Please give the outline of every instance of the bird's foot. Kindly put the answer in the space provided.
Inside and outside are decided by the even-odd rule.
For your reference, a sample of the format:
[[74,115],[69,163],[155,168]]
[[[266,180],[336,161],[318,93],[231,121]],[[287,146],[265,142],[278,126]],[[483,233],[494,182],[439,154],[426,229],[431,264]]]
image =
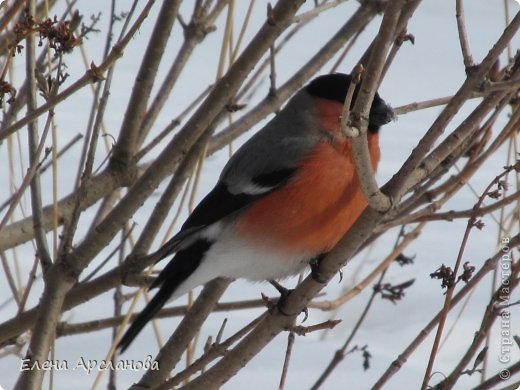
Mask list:
[[322,260],[325,256],[325,254],[323,254],[318,256],[310,261],[311,275],[313,279],[317,282],[321,284],[325,284],[327,281],[323,278],[322,277],[320,271],[320,264]]
[[[286,288],[279,283],[271,279],[270,283],[277,289],[280,294],[280,298],[278,300],[276,304],[276,307],[280,313],[286,316],[291,316],[291,314],[287,313],[283,310],[284,303],[287,298],[294,290],[295,289],[290,289]],[[302,309],[302,313],[304,313],[304,318],[302,322],[306,321],[308,317],[308,308],[306,307]]]
[[[313,279],[317,282],[322,284],[326,284],[327,280],[321,276],[320,267],[321,262],[326,255],[327,254],[321,254],[315,258],[310,261],[311,275]],[[341,282],[343,278],[343,273],[341,269],[339,272],[340,279],[340,283]]]

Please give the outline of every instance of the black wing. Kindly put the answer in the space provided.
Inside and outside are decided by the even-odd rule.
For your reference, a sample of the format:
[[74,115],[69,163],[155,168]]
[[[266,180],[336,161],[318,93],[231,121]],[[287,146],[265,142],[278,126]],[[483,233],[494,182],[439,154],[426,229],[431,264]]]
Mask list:
[[203,226],[208,226],[229,215],[243,208],[252,202],[264,196],[283,185],[287,182],[294,172],[295,168],[287,168],[271,172],[260,174],[252,178],[251,182],[261,187],[270,188],[265,192],[250,194],[246,193],[232,194],[228,189],[226,184],[221,181],[215,187],[198,205],[182,226],[181,231],[192,228],[197,228]]
[[179,243],[186,237],[199,231],[203,228],[220,220],[228,215],[245,207],[253,201],[267,194],[287,182],[295,169],[283,169],[285,170],[260,175],[252,179],[253,184],[263,187],[269,187],[270,191],[255,195],[243,194],[231,194],[223,182],[219,182],[215,188],[203,199],[183,225],[180,232],[161,247],[158,251],[151,255],[156,257],[158,261],[174,253],[174,257],[159,274],[150,287],[150,289],[159,287],[159,290],[143,311],[139,313],[118,344],[119,351],[124,352],[144,327],[157,313],[171,297],[180,284],[190,276],[198,267],[207,250],[212,246],[213,242],[203,237],[197,238],[185,248],[179,250]]
[[155,252],[149,256],[157,262],[171,255],[177,251],[180,243],[187,237],[192,235],[200,230],[245,207],[254,201],[268,194],[286,183],[290,179],[296,168],[285,168],[280,170],[267,173],[260,174],[251,179],[251,183],[259,186],[268,188],[268,191],[261,193],[249,194],[245,193],[233,194],[229,191],[226,184],[221,181],[215,186],[211,192],[206,195],[189,216],[182,226],[180,231]]

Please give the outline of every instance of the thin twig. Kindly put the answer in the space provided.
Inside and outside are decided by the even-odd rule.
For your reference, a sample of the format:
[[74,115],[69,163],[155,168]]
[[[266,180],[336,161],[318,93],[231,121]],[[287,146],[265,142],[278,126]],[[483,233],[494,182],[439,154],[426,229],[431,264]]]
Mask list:
[[[400,368],[404,365],[411,355],[426,338],[438,323],[441,317],[443,309],[441,309],[419,333],[414,339],[398,356],[391,364],[383,374],[372,387],[373,390],[381,389]],[[504,256],[501,247],[493,256],[485,261],[483,265],[473,276],[460,290],[453,298],[451,302],[451,308],[454,308],[458,303],[462,301],[467,294],[471,292],[486,275],[494,269],[499,261]],[[508,244],[511,249],[518,247],[520,244],[520,235],[516,235],[510,239]]]
[[456,0],[456,18],[458,31],[459,35],[459,39],[463,56],[464,64],[467,72],[469,72],[474,65],[472,56],[470,52],[467,34],[465,24],[464,17],[464,13],[463,0]]
[[[437,354],[442,334],[447,317],[451,307],[454,292],[456,284],[456,278],[462,262],[462,258],[465,251],[469,236],[473,228],[477,226],[476,224],[477,220],[476,217],[470,217],[468,220],[455,263],[453,267],[453,280],[448,284],[444,303],[435,337],[421,387],[423,390],[427,388],[431,375],[433,369],[433,365]],[[473,208],[477,210],[481,207],[484,200],[489,194],[492,187],[498,184],[505,175],[514,168],[507,169],[493,180],[485,189]]]
[[[39,144],[38,144],[33,157],[34,161],[30,166],[23,180],[15,194],[11,197],[11,201],[9,205],[9,209],[7,211],[4,215],[0,224],[0,231],[2,231],[6,225],[19,202],[22,196],[26,189],[30,184],[34,176],[38,170],[41,164],[40,158],[43,151],[46,139],[50,127],[50,123],[51,116],[48,116]],[[50,151],[45,152],[44,160],[47,157]]]
[[132,26],[130,30],[120,42],[113,47],[110,53],[105,60],[98,66],[92,63],[90,69],[81,77],[60,93],[57,94],[40,106],[15,123],[8,127],[3,129],[0,133],[0,142],[9,136],[33,121],[41,115],[50,110],[85,86],[98,81],[102,79],[103,75],[122,55],[124,49],[130,41],[148,14],[156,0],[149,0],[139,16]]
[[16,283],[10,270],[9,264],[4,252],[0,252],[0,258],[3,270],[3,274],[4,274],[7,280],[9,288],[10,288],[12,296],[16,303],[19,308],[20,306],[20,294],[16,285]]
[[[345,358],[347,349],[357,333],[365,319],[378,293],[378,290],[374,288],[370,297],[362,312],[351,331],[345,342],[335,353],[333,357],[323,372],[313,385],[310,390],[318,390],[333,371],[340,363]],[[390,262],[382,271],[376,284],[377,285],[381,285],[390,264]],[[393,252],[395,252],[399,244],[399,239],[403,234],[404,228],[401,228],[397,239],[395,243]]]
[[472,341],[466,352],[454,369],[448,376],[434,387],[434,389],[448,389],[453,387],[462,374],[463,369],[466,367],[472,358],[478,351],[482,343],[488,334],[494,322],[501,316],[501,312],[505,310],[507,314],[507,307],[502,303],[509,301],[511,294],[519,282],[518,275],[520,272],[520,261],[515,264],[511,264],[510,273],[508,277],[504,279],[498,288],[493,294],[487,306],[479,329],[475,332],[475,336]]
[[[504,385],[504,378],[508,378],[513,376],[520,372],[520,361],[519,361],[501,370],[495,375],[489,378],[473,388],[472,390],[486,390],[495,389],[497,385]],[[508,387],[503,390],[510,388],[511,390],[516,389],[520,386],[520,381],[513,383],[508,383]]]
[[[184,28],[184,40],[164,80],[160,86],[156,95],[150,104],[148,109],[143,118],[139,131],[138,145],[141,145],[149,133],[159,114],[163,108],[175,85],[197,45],[201,43],[208,33],[213,31],[212,25],[223,9],[227,1],[219,0],[209,15],[204,7],[197,15],[193,15],[189,25]],[[203,92],[200,96],[204,96],[207,94]],[[196,98],[194,102],[199,101]]]
[[[37,332],[34,332],[28,349],[27,358],[33,362],[37,361],[41,364],[47,358],[54,335],[54,330],[60,314],[63,302],[67,293],[75,282],[77,275],[74,270],[75,265],[74,262],[61,262],[60,267],[51,266],[46,274],[47,279],[41,299],[39,313],[36,323]],[[40,370],[22,371],[16,385],[17,388],[29,389],[41,387],[44,372]],[[150,8],[154,0],[150,0],[137,20],[126,37],[120,43],[117,49],[112,52],[117,54],[128,42],[131,36],[136,32],[140,25],[147,15]],[[32,112],[35,114],[44,107],[49,110],[52,106],[47,103]],[[102,64],[105,66],[112,63],[115,58]],[[105,68],[96,68],[95,72],[103,71]],[[5,135],[9,131],[4,131],[1,135]],[[25,117],[27,121],[30,115]]]
[[428,172],[418,168],[424,157],[437,139],[443,132],[445,127],[454,117],[462,105],[471,95],[471,94],[482,81],[502,51],[504,49],[520,27],[520,14],[519,12],[507,27],[483,60],[474,71],[468,76],[466,80],[438,117],[407,159],[397,174],[385,186],[385,190],[393,197],[407,192],[428,175]]
[[[42,194],[39,171],[35,169],[32,176],[30,186],[33,223],[38,254],[44,274],[52,264],[52,259],[49,250],[42,221],[43,217],[42,204]],[[36,47],[34,34],[30,33],[26,39],[26,77],[28,81],[27,111],[29,115],[36,110],[37,105],[36,96],[37,90],[35,52]],[[38,132],[37,121],[32,121],[27,124],[28,135],[30,164],[33,166],[39,166],[39,157],[44,138],[38,145]],[[26,12],[30,15],[35,15],[36,11],[36,0],[26,0]],[[53,110],[50,110],[46,126],[50,126],[50,119],[53,115]],[[47,135],[48,127],[44,131],[44,135]]]
[[131,389],[138,389],[144,387],[155,388],[164,381],[175,366],[188,346],[193,337],[197,334],[200,327],[212,311],[214,306],[229,284],[231,280],[221,279],[216,279],[206,285],[184,318],[154,360],[156,361],[162,370],[148,370],[137,384],[131,387]]
[[282,372],[279,384],[279,390],[284,390],[285,388],[285,384],[287,376],[292,352],[295,340],[295,335],[292,331],[288,333],[288,335],[287,346],[284,361]]
[[229,347],[245,336],[249,332],[265,317],[265,313],[251,321],[248,325],[247,325],[238,331],[223,342],[214,344],[198,359],[189,367],[179,373],[172,378],[166,381],[156,389],[159,390],[171,389],[185,379],[206,367],[210,362],[225,354]]

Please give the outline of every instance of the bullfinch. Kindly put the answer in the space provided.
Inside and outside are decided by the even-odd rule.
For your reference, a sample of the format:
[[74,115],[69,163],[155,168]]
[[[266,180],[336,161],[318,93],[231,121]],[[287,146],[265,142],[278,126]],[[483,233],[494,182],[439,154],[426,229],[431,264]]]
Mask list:
[[[158,292],[133,322],[119,343],[119,348],[124,351],[145,325],[170,299],[174,299],[218,277],[243,278],[255,281],[280,279],[301,272],[306,265],[330,251],[347,232],[366,207],[367,203],[360,187],[353,159],[351,142],[340,130],[340,118],[351,79],[350,75],[335,73],[318,77],[298,92],[272,120],[236,151],[224,168],[215,187],[198,205],[184,223],[180,231],[158,251],[160,259],[171,257],[170,261],[159,274],[149,289],[158,288]],[[376,92],[370,111],[367,135],[372,167],[376,170],[380,156],[378,141],[378,129],[395,117],[391,108]]]

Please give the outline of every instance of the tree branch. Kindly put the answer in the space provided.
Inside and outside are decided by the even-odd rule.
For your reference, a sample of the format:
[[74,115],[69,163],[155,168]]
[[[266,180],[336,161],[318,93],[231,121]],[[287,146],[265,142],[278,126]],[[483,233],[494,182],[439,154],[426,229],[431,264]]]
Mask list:
[[173,26],[178,14],[178,11],[181,1],[179,0],[163,2],[146,50],[142,58],[141,66],[137,74],[125,115],[123,119],[116,144],[114,146],[111,162],[126,165],[130,163],[134,156],[138,146],[139,132],[145,114],[148,101],[155,79],[160,62],[165,52],[165,48]]

